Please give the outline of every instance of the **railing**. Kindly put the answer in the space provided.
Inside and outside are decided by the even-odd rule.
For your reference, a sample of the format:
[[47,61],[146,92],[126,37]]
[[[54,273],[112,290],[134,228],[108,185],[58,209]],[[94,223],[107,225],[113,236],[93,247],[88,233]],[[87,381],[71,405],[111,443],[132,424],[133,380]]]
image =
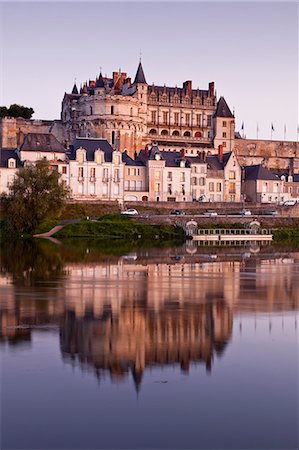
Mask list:
[[200,235],[230,235],[250,235],[254,234],[265,235],[269,235],[273,234],[271,229],[261,229],[257,231],[256,231],[252,229],[197,229],[197,234]]
[[144,192],[146,191],[147,193],[148,189],[147,188],[143,186],[141,187],[136,187],[128,186],[130,187],[126,187],[125,186],[124,191],[137,192]]
[[109,181],[108,177],[103,177],[102,180],[105,184],[106,183]]
[[90,176],[89,180],[91,181],[89,182],[95,182],[96,180],[97,179],[93,176]]
[[147,134],[148,138],[153,139],[157,141],[165,141],[180,142],[184,141],[191,142],[196,142],[209,143],[211,142],[211,138],[200,137],[180,136],[167,135],[151,134]]

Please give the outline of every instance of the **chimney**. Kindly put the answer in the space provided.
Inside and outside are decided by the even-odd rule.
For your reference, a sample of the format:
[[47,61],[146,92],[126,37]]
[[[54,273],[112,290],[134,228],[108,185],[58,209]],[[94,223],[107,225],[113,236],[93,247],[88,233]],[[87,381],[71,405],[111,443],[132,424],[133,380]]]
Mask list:
[[214,82],[210,82],[209,85],[209,96],[212,97],[215,95],[215,84]]
[[185,159],[185,149],[181,149],[180,153],[181,157],[181,159]]
[[185,92],[185,94],[188,94],[190,96],[192,92],[192,81],[190,80],[188,80],[183,83],[183,88]]
[[218,158],[221,163],[223,160],[223,145],[219,145],[218,148]]

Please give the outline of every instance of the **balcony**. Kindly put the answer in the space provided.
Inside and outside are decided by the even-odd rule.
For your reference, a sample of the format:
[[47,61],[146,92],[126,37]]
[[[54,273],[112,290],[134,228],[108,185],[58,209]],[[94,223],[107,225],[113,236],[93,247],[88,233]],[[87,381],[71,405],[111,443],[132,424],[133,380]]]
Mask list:
[[197,137],[181,136],[166,135],[152,134],[147,134],[147,137],[152,140],[153,140],[158,143],[161,142],[181,143],[185,144],[188,143],[211,143],[212,139],[212,138]]
[[135,186],[128,186],[124,188],[124,191],[135,192],[147,192],[148,190],[145,186],[137,187],[138,186],[133,187]]
[[84,181],[84,177],[82,176],[78,176],[78,182],[83,182]]
[[89,181],[94,183],[96,180],[97,179],[93,176],[90,176]]
[[109,179],[108,177],[103,176],[102,181],[102,182],[107,183],[108,183]]

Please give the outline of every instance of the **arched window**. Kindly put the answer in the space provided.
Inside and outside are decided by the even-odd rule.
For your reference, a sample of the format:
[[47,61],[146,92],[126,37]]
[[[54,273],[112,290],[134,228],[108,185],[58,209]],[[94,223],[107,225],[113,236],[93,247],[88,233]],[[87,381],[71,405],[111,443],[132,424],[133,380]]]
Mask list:
[[191,135],[190,131],[185,131],[183,135],[183,136],[188,137],[192,136]]
[[156,135],[157,134],[157,130],[155,129],[151,129],[149,132],[150,135]]
[[168,135],[168,131],[164,129],[164,130],[161,131],[161,135]]
[[179,131],[178,130],[174,130],[172,134],[174,136],[179,136]]
[[195,132],[195,135],[194,136],[198,138],[202,137],[202,133],[199,131]]

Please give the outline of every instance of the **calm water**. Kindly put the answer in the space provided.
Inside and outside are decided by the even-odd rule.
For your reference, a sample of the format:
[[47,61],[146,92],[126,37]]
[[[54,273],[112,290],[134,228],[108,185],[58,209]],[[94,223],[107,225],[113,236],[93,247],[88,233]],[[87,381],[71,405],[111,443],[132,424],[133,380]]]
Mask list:
[[163,449],[298,449],[298,337],[299,281],[299,248],[265,246],[216,248],[196,247],[192,243],[178,248],[136,248],[120,243],[109,248],[102,244],[78,241],[59,244],[46,242],[18,243],[2,249],[1,270],[1,417],[2,449]]

